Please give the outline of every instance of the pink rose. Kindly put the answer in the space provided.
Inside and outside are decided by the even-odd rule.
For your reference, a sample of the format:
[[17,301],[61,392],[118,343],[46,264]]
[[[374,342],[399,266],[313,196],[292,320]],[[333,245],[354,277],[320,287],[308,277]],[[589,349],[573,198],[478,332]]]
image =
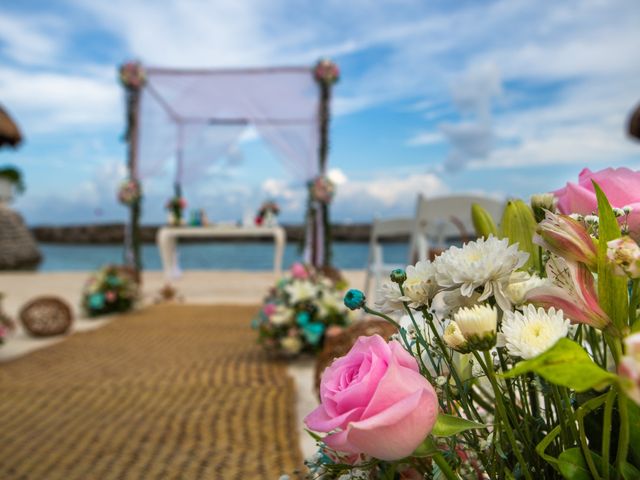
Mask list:
[[293,277],[293,278],[300,279],[307,279],[309,275],[307,270],[303,264],[297,262],[292,265],[291,269],[291,273]]
[[438,402],[434,389],[420,373],[416,360],[396,341],[386,342],[378,335],[367,337],[360,337],[347,355],[336,360],[323,373],[320,388],[321,404],[305,418],[306,425],[312,430],[319,432],[339,431],[327,435],[323,440],[329,447],[341,452],[356,454],[363,453],[382,460],[396,460],[410,455],[432,430],[438,414]]
[[634,171],[624,167],[615,169],[609,168],[593,173],[587,167],[581,171],[577,184],[569,182],[565,187],[553,192],[558,199],[558,208],[561,213],[568,214],[575,213],[587,215],[597,211],[597,202],[592,180],[596,182],[606,195],[612,207],[621,208],[628,206],[632,207],[632,211],[628,218],[629,227],[631,236],[636,239],[640,238],[640,171]]
[[263,310],[264,316],[265,314],[268,318],[269,317],[274,314],[277,308],[275,304],[271,303],[268,303],[264,305]]

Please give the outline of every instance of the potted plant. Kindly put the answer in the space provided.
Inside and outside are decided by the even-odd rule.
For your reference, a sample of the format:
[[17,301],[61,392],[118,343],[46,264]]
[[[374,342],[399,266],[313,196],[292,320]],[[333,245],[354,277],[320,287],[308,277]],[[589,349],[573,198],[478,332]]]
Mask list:
[[14,167],[8,166],[0,168],[0,203],[9,203],[13,200],[15,193],[22,193],[25,189],[21,172]]

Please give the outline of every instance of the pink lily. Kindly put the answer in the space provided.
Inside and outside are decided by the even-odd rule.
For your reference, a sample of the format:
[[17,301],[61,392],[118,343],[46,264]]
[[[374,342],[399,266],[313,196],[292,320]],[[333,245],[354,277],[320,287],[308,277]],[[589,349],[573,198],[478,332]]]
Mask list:
[[552,283],[535,288],[529,291],[526,296],[526,301],[535,305],[547,308],[554,307],[562,310],[566,318],[570,319],[572,323],[586,324],[599,329],[613,329],[612,321],[599,305],[595,285],[594,277],[584,264],[576,262],[569,262],[559,257],[552,257],[547,264],[547,274]]
[[545,219],[538,226],[537,231],[533,241],[537,244],[553,253],[562,257],[569,261],[585,263],[591,270],[595,270],[597,266],[597,250],[595,242],[581,223],[567,215],[557,215],[547,210]]

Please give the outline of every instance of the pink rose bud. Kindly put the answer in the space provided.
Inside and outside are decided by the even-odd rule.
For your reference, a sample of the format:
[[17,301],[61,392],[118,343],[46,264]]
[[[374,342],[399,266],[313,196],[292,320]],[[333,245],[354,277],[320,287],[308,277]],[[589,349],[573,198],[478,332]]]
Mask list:
[[268,303],[264,305],[263,309],[263,313],[268,317],[269,317],[274,314],[277,308],[275,304],[271,303]]
[[571,261],[581,262],[594,271],[597,265],[597,250],[595,242],[581,223],[574,219],[566,215],[557,215],[547,210],[545,219],[539,223],[536,236],[534,238],[534,242],[553,253]]
[[618,367],[618,372],[624,381],[624,387],[627,394],[634,402],[640,405],[640,333],[635,333],[625,338],[624,342],[625,346],[625,354],[622,358]]
[[347,355],[336,360],[323,373],[320,388],[321,404],[305,418],[306,426],[317,432],[332,432],[323,438],[327,446],[337,451],[353,454],[362,453],[383,460],[397,460],[410,455],[433,429],[438,413],[438,401],[434,388],[419,372],[417,361],[396,341],[386,342],[378,335],[367,337],[360,337]]
[[617,274],[622,276],[626,275],[632,278],[640,278],[640,247],[634,240],[627,236],[626,236],[607,242],[607,256],[610,262],[614,265],[614,269]]
[[304,279],[308,278],[309,275],[307,270],[303,264],[299,263],[294,263],[291,268],[291,273],[294,278],[299,279]]

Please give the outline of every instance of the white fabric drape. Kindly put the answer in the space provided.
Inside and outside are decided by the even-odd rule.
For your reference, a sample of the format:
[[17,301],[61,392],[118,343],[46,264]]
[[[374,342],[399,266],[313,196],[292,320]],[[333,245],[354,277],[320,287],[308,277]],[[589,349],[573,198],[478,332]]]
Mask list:
[[139,173],[142,178],[162,173],[170,156],[180,163],[176,168],[177,180],[188,183],[201,179],[209,168],[233,148],[247,124],[253,124],[262,137],[273,149],[294,178],[305,181],[318,175],[318,90],[311,69],[301,68],[184,71],[155,69],[146,70],[147,83],[143,90],[140,107],[138,154]]

